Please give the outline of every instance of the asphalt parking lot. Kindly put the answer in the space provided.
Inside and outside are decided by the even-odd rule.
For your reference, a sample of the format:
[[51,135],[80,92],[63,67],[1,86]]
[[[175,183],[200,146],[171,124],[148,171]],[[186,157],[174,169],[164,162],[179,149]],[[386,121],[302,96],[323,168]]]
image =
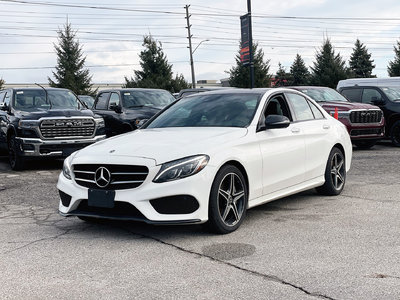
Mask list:
[[201,226],[154,226],[131,222],[102,222],[98,224],[88,224],[76,218],[64,218],[58,215],[58,195],[55,183],[63,163],[59,161],[31,163],[23,173],[10,171],[5,156],[0,158],[0,299],[91,299],[106,298],[121,299],[144,298],[161,299],[182,298],[214,299],[218,298],[309,299],[400,299],[400,241],[399,237],[400,219],[400,177],[399,168],[400,148],[393,147],[388,143],[381,143],[369,151],[354,151],[352,168],[348,175],[345,191],[338,197],[319,196],[312,190],[251,209],[238,231],[228,235],[215,235],[205,232]]

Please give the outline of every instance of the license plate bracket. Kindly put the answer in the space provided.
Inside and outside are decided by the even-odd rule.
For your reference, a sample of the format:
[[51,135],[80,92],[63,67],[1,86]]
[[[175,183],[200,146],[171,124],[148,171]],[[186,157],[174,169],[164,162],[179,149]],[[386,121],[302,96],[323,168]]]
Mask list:
[[113,208],[114,206],[115,192],[114,190],[107,190],[89,189],[88,192],[88,206],[106,208]]

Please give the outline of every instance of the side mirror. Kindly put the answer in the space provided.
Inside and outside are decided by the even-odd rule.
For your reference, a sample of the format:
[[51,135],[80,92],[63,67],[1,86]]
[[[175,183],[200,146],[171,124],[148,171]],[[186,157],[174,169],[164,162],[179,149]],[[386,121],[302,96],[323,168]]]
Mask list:
[[143,126],[149,119],[141,119],[137,124],[137,128],[139,128]]
[[290,121],[286,116],[278,115],[268,115],[265,120],[265,129],[269,129],[286,128],[290,125]]
[[115,111],[117,113],[121,113],[122,111],[120,106],[115,103],[111,103],[109,107],[109,109]]
[[0,102],[0,109],[3,111],[8,111],[8,107],[6,103],[2,102],[1,104]]

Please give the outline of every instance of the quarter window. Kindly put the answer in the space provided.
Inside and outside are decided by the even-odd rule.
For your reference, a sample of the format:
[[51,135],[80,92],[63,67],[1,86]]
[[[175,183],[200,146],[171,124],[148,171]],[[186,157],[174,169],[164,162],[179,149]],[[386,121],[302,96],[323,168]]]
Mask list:
[[105,93],[101,93],[98,97],[96,104],[96,109],[105,110],[107,109],[107,104],[108,98],[110,94],[111,93],[106,92]]
[[307,100],[302,96],[296,94],[288,93],[287,92],[287,97],[289,102],[290,102],[295,114],[296,118],[297,121],[301,121],[310,120],[314,119],[314,116],[310,107]]
[[308,102],[314,115],[314,118],[317,119],[323,119],[324,117],[320,110],[311,102]]

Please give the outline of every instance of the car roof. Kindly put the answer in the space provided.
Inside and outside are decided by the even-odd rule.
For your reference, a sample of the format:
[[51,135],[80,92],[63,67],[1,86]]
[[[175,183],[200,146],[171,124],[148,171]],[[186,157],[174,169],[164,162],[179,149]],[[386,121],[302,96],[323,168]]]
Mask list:
[[286,88],[294,89],[298,90],[296,89],[333,89],[329,87],[319,86],[288,86]]
[[[271,88],[257,88],[253,89],[235,88],[227,88],[225,89],[216,89],[211,91],[207,91],[201,94],[202,95],[207,94],[205,95],[212,94],[253,94],[262,95],[271,90],[273,89]],[[186,96],[189,97],[197,96],[200,94],[194,94],[192,95]]]
[[[15,90],[43,90],[43,88],[39,87],[13,87],[15,88],[10,88],[8,89]],[[46,87],[44,87],[44,89],[49,90],[65,90],[70,91],[69,89],[63,88]]]
[[169,93],[169,91],[163,89],[145,88],[115,88],[111,89],[103,89],[98,92],[122,92],[127,91],[125,92],[134,91],[164,91]]

